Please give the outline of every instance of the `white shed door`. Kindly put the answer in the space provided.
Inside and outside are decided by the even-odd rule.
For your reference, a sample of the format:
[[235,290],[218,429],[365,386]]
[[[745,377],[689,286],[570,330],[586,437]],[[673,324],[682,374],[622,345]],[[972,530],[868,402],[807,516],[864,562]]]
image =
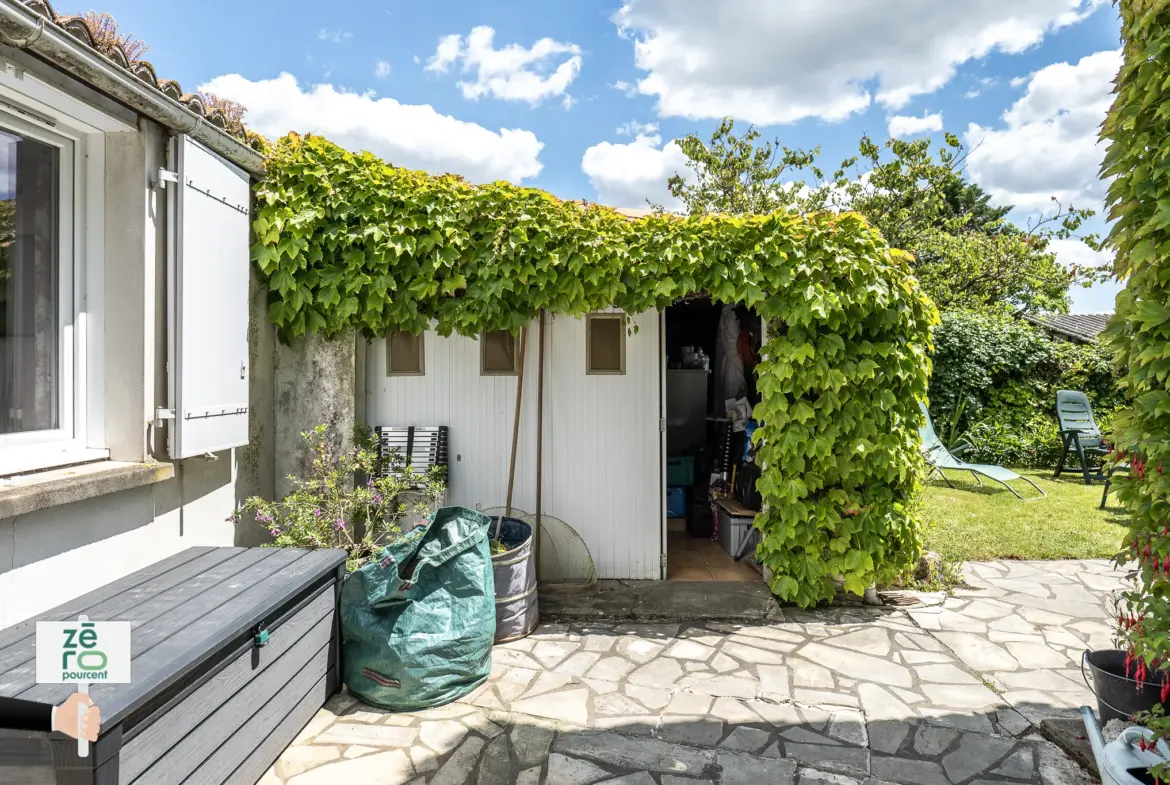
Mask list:
[[185,136],[176,141],[178,184],[171,184],[174,246],[172,347],[172,369],[174,418],[170,446],[171,458],[180,459],[248,444],[248,355],[250,200],[250,183],[248,175]]

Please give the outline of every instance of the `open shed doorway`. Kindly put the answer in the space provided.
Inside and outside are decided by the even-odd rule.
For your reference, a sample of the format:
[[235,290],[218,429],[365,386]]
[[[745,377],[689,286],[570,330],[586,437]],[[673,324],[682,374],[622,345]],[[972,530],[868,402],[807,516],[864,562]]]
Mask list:
[[762,339],[762,322],[750,308],[717,304],[706,297],[694,297],[666,308],[664,322],[665,516],[664,547],[667,579],[685,581],[756,581],[761,578],[745,538],[751,538],[751,524],[759,505],[754,483],[758,473],[749,446],[754,423],[749,416],[758,400],[755,371]]

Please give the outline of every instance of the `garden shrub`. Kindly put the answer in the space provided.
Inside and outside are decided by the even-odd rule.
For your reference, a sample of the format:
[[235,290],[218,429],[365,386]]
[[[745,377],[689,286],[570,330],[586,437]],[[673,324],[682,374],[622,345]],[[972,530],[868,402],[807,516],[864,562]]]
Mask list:
[[544,311],[575,317],[613,305],[629,313],[663,309],[682,296],[703,292],[717,302],[751,306],[770,326],[757,371],[761,401],[754,411],[764,509],[755,521],[763,533],[756,557],[773,572],[771,590],[783,599],[807,606],[834,596],[836,575],[855,594],[897,575],[916,560],[920,549],[919,522],[908,506],[921,485],[918,401],[926,397],[931,329],[938,315],[911,275],[906,253],[892,249],[859,214],[728,216],[626,218],[609,208],[559,200],[543,192],[504,183],[474,186],[455,176],[437,177],[388,165],[369,153],[352,154],[320,137],[290,135],[276,144],[256,193],[253,258],[270,287],[270,318],[284,341],[319,329],[332,336],[352,327],[372,336],[400,330],[474,336],[484,329],[517,330]]
[[271,547],[310,548],[338,548],[347,551],[347,570],[356,570],[384,546],[402,533],[402,523],[408,519],[419,519],[428,515],[442,498],[446,488],[446,470],[441,467],[432,467],[424,472],[416,472],[398,452],[384,458],[380,453],[377,437],[373,432],[359,433],[354,448],[339,451],[332,445],[327,426],[322,424],[300,435],[314,458],[304,477],[289,476],[294,488],[280,501],[271,501],[255,496],[247,498],[229,519],[238,525],[248,520],[265,528],[272,538]]
[[1104,431],[1123,398],[1110,348],[1096,344],[1082,345],[1050,338],[1042,329],[1008,315],[962,311],[945,312],[934,332],[935,351],[930,389],[930,409],[937,428],[948,445],[969,444],[969,450],[961,456],[968,461],[1020,467],[1054,468],[1061,446],[1055,413],[1055,393],[1059,389],[1083,390],[1093,405],[1095,418]]

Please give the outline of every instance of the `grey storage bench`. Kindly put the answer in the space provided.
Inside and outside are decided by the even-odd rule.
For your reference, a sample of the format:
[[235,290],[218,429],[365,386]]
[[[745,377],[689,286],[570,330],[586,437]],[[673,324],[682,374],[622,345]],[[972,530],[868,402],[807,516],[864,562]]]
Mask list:
[[254,785],[339,685],[337,597],[345,568],[344,551],[255,548],[191,548],[0,633],[0,695],[59,705],[76,687],[35,683],[35,621],[76,619],[83,612],[93,621],[132,621],[132,683],[93,685],[89,693],[102,714],[101,734],[85,759],[77,756],[77,743],[62,734],[0,733],[0,782],[38,782],[55,774],[58,785],[166,785],[170,783]]

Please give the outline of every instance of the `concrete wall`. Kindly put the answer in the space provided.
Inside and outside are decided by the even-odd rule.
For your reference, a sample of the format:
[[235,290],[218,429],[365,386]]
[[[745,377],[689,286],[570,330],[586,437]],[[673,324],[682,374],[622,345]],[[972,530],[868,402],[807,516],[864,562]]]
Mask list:
[[291,488],[288,475],[304,476],[313,458],[300,434],[320,424],[327,424],[334,449],[341,450],[352,448],[355,423],[355,403],[356,339],[352,331],[330,339],[318,334],[298,339],[290,345],[278,344],[275,351],[274,434],[275,491],[278,497],[287,494]]
[[[214,461],[201,458],[176,462],[173,479],[0,520],[0,628],[28,618],[187,547],[205,545],[257,544],[266,536],[257,526],[236,527],[226,520],[239,501],[254,493],[271,498],[274,485],[273,332],[267,320],[266,291],[253,275],[250,321],[250,445],[216,454]],[[167,303],[166,294],[166,193],[150,186],[155,172],[165,164],[168,134],[152,122],[142,121],[138,131],[106,134],[104,324],[101,340],[104,371],[105,442],[114,461],[167,460],[165,434],[149,428],[155,407],[166,402]],[[348,400],[353,400],[351,361]]]

